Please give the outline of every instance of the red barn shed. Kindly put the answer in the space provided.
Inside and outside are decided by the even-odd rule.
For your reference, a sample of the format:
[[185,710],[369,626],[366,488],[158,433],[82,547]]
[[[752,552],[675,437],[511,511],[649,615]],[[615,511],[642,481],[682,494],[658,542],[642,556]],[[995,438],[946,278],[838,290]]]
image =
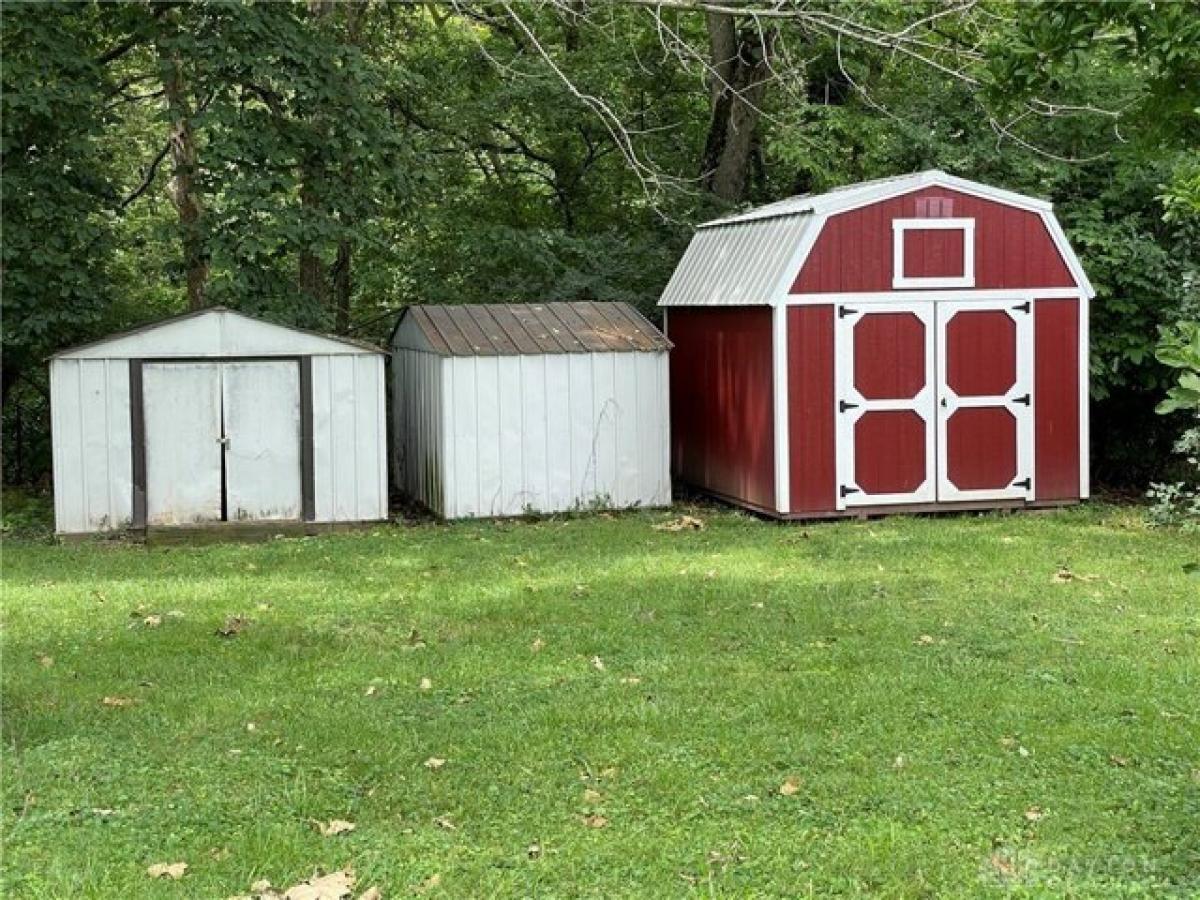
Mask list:
[[673,472],[679,480],[736,503],[776,516],[798,518],[906,511],[1059,505],[1088,497],[1088,302],[1095,293],[1047,202],[934,171],[848,186],[822,195],[797,197],[700,226],[661,298],[673,351],[670,363]]

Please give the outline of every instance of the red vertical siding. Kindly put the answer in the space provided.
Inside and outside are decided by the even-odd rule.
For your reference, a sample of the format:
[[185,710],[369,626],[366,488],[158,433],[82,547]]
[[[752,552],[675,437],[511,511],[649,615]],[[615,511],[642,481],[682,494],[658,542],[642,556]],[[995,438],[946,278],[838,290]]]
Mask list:
[[768,307],[711,308],[695,309],[674,307],[668,313],[668,334],[675,346],[670,355],[672,471],[686,483],[767,510],[775,510],[774,469],[772,309]]
[[1038,300],[1034,305],[1035,317],[1035,492],[1037,500],[1076,499],[1080,494],[1079,403],[1079,304],[1075,299]]
[[911,229],[906,231],[903,246],[904,270],[906,277],[962,277],[964,273],[964,247],[965,233],[957,229]]
[[835,464],[834,377],[834,307],[830,305],[791,307],[788,312],[789,415],[790,473],[790,504],[792,513],[811,513],[832,512],[835,508],[836,471]]
[[917,201],[943,197],[952,200],[953,217],[975,218],[975,284],[976,288],[1071,287],[1076,285],[1038,213],[1032,212],[942,188],[930,187],[830,217],[793,285],[791,293],[851,292],[858,291],[892,291],[893,235],[891,223],[894,218],[917,218]]

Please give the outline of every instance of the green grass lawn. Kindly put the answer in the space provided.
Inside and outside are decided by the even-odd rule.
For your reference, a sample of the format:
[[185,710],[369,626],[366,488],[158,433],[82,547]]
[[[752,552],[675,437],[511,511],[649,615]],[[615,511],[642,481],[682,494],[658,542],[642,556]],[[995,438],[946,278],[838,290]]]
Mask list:
[[[1121,896],[1200,895],[1200,580],[1184,570],[1200,557],[1197,537],[1143,527],[1138,510],[1099,506],[1052,514],[883,520],[788,527],[705,507],[703,532],[655,531],[673,512],[544,521],[413,526],[261,544],[151,549],[117,543],[58,547],[10,541],[4,551],[4,895],[14,897],[230,897],[264,877],[282,889],[322,870],[354,866],[360,891],[377,884],[385,897],[424,896]],[[187,862],[180,881],[148,878],[151,863]],[[353,833],[322,837],[314,822],[353,821]],[[231,615],[249,620],[235,636],[215,633]]]

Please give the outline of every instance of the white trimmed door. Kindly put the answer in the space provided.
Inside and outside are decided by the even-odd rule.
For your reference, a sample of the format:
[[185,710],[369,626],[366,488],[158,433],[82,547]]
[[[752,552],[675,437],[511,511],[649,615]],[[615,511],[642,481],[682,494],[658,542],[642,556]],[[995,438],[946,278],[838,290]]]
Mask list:
[[935,314],[931,301],[837,304],[835,324],[835,393],[837,508],[933,502],[936,498],[936,445]]
[[1034,497],[1033,432],[1033,325],[1032,302],[1000,301],[939,302],[937,314],[938,344],[938,499],[944,501],[1025,498]]

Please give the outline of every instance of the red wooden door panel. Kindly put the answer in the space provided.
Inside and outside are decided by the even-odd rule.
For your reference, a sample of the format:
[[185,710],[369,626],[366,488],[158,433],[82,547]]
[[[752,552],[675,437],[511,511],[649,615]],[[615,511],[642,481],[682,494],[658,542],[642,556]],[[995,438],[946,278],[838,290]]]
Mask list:
[[836,358],[835,409],[837,440],[837,508],[932,501],[936,497],[935,442],[934,312],[931,302],[909,302],[838,305],[835,329]]
[[1033,497],[1032,423],[1033,419],[1032,371],[1032,315],[1030,302],[966,301],[938,304],[938,425],[938,499],[945,501]]

